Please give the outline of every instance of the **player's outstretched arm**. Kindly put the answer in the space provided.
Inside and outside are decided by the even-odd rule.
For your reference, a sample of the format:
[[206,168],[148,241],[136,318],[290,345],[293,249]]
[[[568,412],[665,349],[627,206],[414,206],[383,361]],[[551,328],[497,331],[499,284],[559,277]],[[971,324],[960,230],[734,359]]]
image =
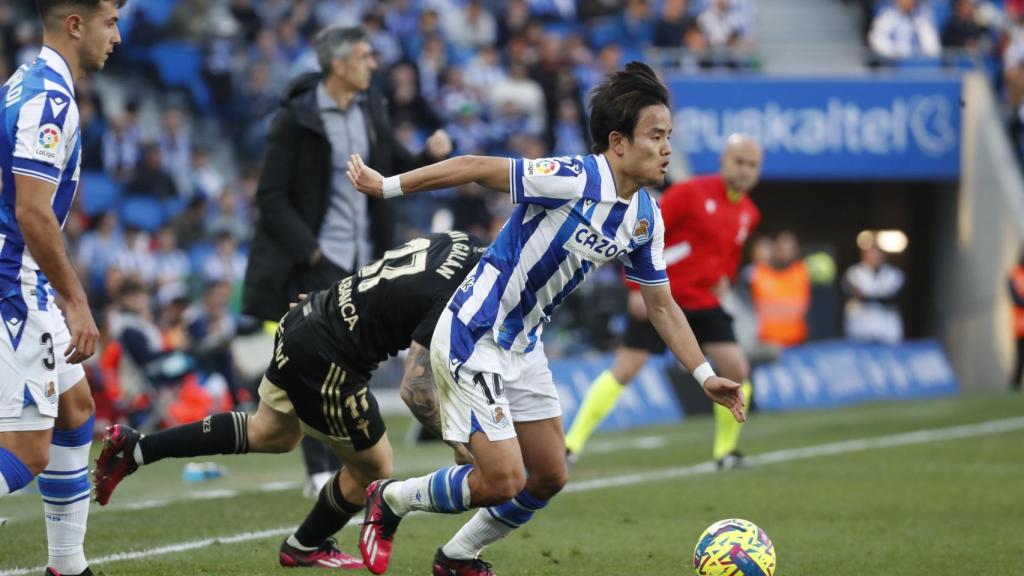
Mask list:
[[[404,372],[401,384],[400,395],[414,416],[428,432],[438,437],[442,437],[439,405],[429,352],[427,348],[414,341],[410,345],[404,368]],[[466,447],[461,443],[445,441],[455,450],[455,459],[457,464],[473,463],[473,457]]]
[[673,298],[668,284],[651,286],[641,285],[640,289],[647,309],[649,319],[663,340],[677,358],[694,376],[703,387],[706,394],[714,401],[730,409],[738,422],[745,422],[744,407],[744,400],[739,383],[714,375],[704,356],[683,312]]
[[359,192],[374,197],[389,197],[423,191],[455,187],[475,182],[483,186],[508,193],[510,189],[510,160],[506,158],[467,155],[451,158],[398,175],[386,178],[375,170],[365,165],[359,154],[353,154],[348,161],[347,176]]
[[51,203],[54,193],[54,185],[41,179],[15,174],[15,187],[17,191],[15,211],[27,248],[55,289],[65,299],[68,328],[71,336],[70,345],[63,353],[69,363],[80,363],[94,354],[99,336],[98,330],[89,308],[86,296],[66,253],[60,225],[55,216]]

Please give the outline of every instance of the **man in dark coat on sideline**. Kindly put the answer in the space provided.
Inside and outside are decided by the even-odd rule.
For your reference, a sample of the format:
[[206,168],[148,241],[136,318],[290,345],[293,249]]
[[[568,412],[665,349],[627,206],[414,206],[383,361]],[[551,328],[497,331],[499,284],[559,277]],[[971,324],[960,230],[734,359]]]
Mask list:
[[[368,89],[377,64],[365,30],[360,27],[329,27],[317,35],[313,43],[322,72],[300,76],[290,85],[269,130],[264,161],[256,198],[260,214],[250,252],[244,287],[243,312],[270,323],[278,321],[298,295],[327,287],[380,256],[394,244],[394,212],[386,202],[359,194],[345,176],[347,158],[354,153],[363,154],[373,166],[388,173],[398,173],[443,159],[452,152],[450,137],[440,129],[427,140],[425,152],[414,158],[395,137],[388,118],[386,100]],[[339,464],[330,451],[315,441],[307,438],[302,444],[310,479],[306,492],[314,495]]]

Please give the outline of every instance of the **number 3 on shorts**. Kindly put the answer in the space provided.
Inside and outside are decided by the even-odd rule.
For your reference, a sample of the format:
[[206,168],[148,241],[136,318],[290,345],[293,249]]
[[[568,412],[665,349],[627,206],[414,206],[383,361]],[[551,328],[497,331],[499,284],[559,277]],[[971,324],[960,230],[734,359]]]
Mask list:
[[45,332],[41,335],[40,344],[47,349],[47,355],[42,359],[42,363],[45,369],[49,371],[55,370],[56,366],[56,362],[52,335],[48,332]]
[[476,385],[480,386],[487,399],[489,405],[492,405],[496,403],[495,398],[499,398],[504,396],[504,391],[501,382],[500,376],[497,374],[491,374],[493,382],[493,394],[492,392],[492,388],[488,386],[484,373],[478,373],[473,376],[473,380]]

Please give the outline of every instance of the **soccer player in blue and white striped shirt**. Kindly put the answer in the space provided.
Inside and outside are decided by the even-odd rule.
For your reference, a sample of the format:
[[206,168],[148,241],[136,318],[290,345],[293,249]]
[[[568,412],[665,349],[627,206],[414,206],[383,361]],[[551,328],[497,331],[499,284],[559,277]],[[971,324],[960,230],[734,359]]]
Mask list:
[[553,311],[597,266],[618,259],[625,265],[627,278],[639,283],[652,323],[679,361],[694,374],[710,398],[730,408],[737,420],[743,421],[743,400],[739,384],[713,375],[683,314],[670,294],[663,256],[664,230],[658,204],[643,187],[662,185],[668,167],[671,125],[667,90],[648,66],[635,62],[607,78],[593,90],[590,127],[595,155],[527,160],[462,156],[385,179],[354,155],[349,164],[349,176],[362,193],[385,197],[476,182],[494,189],[509,191],[516,208],[489,250],[450,301],[432,336],[431,360],[440,399],[444,439],[469,444],[475,464],[445,468],[427,476],[404,481],[380,481],[371,485],[360,546],[366,566],[377,575],[387,569],[393,536],[401,517],[413,510],[453,513],[482,508],[435,557],[434,574],[493,574],[489,565],[478,558],[483,548],[524,524],[563,487],[567,479],[561,410],[541,339],[542,326]]
[[[94,353],[99,334],[82,288],[65,251],[61,231],[79,184],[81,143],[74,83],[89,72],[101,69],[120,39],[117,23],[122,0],[35,0],[44,25],[44,46],[35,61],[20,68],[0,89],[0,318],[4,328],[0,330],[0,497],[27,484],[36,475],[43,500],[49,548],[47,575],[91,575],[83,550],[89,504],[88,456],[93,434],[94,406],[81,363]],[[63,297],[68,323],[54,301],[56,292]]]

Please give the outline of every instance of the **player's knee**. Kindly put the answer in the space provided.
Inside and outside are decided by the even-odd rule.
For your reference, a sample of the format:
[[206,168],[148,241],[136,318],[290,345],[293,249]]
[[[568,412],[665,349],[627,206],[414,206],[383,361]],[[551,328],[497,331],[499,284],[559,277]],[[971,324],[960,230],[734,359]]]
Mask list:
[[360,486],[365,490],[373,481],[384,478],[391,478],[393,475],[393,468],[391,462],[382,462],[351,464],[346,463],[345,469]]
[[562,490],[568,481],[568,470],[563,466],[561,469],[557,470],[546,471],[530,475],[526,485],[527,491],[532,495],[544,500],[548,500],[552,498]]
[[262,426],[254,425],[252,419],[248,428],[248,436],[249,448],[251,452],[277,453],[284,453],[289,452],[297,448],[303,436],[301,430],[282,429],[271,432]]
[[490,506],[502,503],[512,499],[525,487],[526,481],[525,473],[521,470],[508,471],[494,476],[488,481]]
[[19,458],[29,471],[34,478],[45,471],[49,463],[49,450],[43,449],[38,450],[34,450],[26,454],[18,454]]
[[[59,415],[55,421],[55,427],[64,430],[73,430],[87,423],[89,419],[95,412],[95,403],[84,378],[81,382],[60,396]],[[79,389],[82,385],[85,389]]]

